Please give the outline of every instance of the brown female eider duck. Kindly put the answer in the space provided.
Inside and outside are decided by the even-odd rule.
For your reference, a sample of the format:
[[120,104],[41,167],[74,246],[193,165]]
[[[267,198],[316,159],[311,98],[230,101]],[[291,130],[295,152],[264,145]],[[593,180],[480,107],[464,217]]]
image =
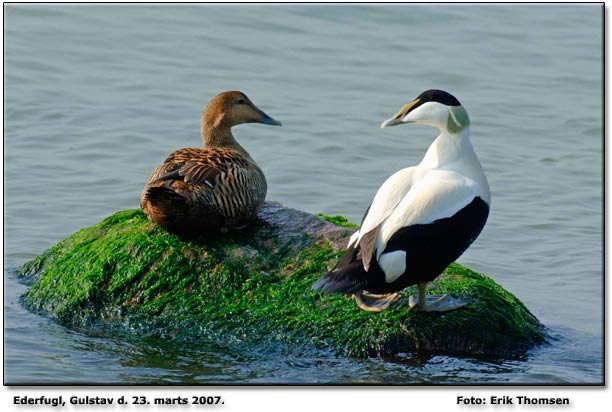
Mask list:
[[240,228],[255,218],[265,200],[267,184],[264,174],[249,154],[235,139],[231,132],[233,126],[245,123],[259,123],[281,126],[280,122],[273,119],[254,105],[244,93],[237,91],[228,91],[218,95],[206,106],[201,119],[201,132],[204,148],[185,148],[174,151],[163,163],[154,169],[146,184],[139,204],[150,220],[172,232],[182,234],[201,234],[225,232],[232,228]]
[[315,283],[312,288],[328,293],[347,293],[352,295],[360,308],[371,311],[382,311],[399,298],[398,292],[410,285],[418,284],[418,294],[410,297],[409,304],[411,308],[424,311],[443,311],[462,307],[465,303],[448,295],[426,296],[426,284],[440,275],[445,268],[465,251],[481,232],[489,214],[490,192],[486,177],[470,141],[469,118],[466,111],[455,97],[441,90],[428,90],[401,108],[396,115],[382,123],[381,127],[412,123],[428,125],[440,129],[440,134],[430,146],[419,165],[400,170],[387,179],[379,189],[365,215],[360,228],[350,239],[347,250],[333,269]]

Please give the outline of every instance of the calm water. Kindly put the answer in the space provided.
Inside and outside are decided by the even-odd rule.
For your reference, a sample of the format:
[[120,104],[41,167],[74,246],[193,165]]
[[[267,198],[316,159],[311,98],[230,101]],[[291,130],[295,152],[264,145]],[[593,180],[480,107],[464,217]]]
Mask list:
[[[519,383],[598,383],[602,382],[602,279],[602,165],[602,6],[449,6],[445,5],[339,6],[20,6],[5,6],[4,196],[5,250],[5,383],[61,382],[170,383],[240,382]],[[204,105],[219,91],[243,89],[260,108],[283,122],[283,129],[250,124],[237,127],[234,133],[266,172],[269,184],[268,198],[306,211],[342,214],[357,222],[381,182],[394,171],[418,162],[437,132],[418,125],[379,130],[380,123],[427,88],[442,88],[456,95],[471,114],[473,142],[489,178],[493,199],[491,217],[481,236],[459,262],[490,275],[516,295],[550,328],[551,344],[532,351],[525,359],[499,362],[444,357],[350,360],[319,352],[294,354],[289,347],[263,354],[225,347],[176,348],[167,342],[133,342],[68,330],[22,309],[17,298],[27,289],[16,281],[13,269],[68,235],[119,210],[138,207],[139,193],[152,168],[175,148],[200,146],[199,117]]]

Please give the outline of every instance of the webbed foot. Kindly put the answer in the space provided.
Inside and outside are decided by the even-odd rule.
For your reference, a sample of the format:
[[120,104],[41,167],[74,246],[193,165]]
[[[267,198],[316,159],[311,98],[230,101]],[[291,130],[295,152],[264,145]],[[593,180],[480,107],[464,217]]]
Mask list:
[[359,291],[353,294],[353,296],[358,307],[365,311],[376,312],[380,312],[386,309],[390,306],[400,298],[400,294],[398,293],[385,294],[379,295],[373,294],[363,291]]
[[417,310],[426,312],[441,311],[450,311],[464,306],[468,303],[453,297],[447,294],[441,295],[426,295],[424,302],[419,301],[417,294],[409,296],[409,310]]

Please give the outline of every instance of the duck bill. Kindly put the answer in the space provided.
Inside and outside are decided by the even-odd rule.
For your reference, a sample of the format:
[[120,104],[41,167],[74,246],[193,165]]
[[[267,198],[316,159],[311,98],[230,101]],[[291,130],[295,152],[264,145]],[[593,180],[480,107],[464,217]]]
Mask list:
[[282,124],[280,121],[276,120],[269,116],[264,112],[259,109],[257,109],[258,112],[260,116],[260,118],[259,122],[263,124],[270,125],[278,126],[282,126]]
[[385,128],[391,126],[393,126],[404,123],[399,119],[397,119],[394,117],[386,120],[381,124],[380,128]]
[[380,127],[384,128],[401,124],[408,123],[409,121],[404,119],[409,113],[418,103],[420,99],[416,99],[409,103],[404,105],[394,116],[386,120],[382,123]]

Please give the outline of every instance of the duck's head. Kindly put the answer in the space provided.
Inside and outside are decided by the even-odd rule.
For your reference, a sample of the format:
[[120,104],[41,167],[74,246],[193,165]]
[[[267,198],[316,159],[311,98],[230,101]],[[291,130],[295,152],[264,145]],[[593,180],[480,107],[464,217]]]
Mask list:
[[228,91],[219,94],[209,102],[204,111],[202,117],[202,123],[216,128],[230,128],[233,126],[245,123],[258,123],[281,126],[281,122],[272,118],[252,103],[250,99],[243,93],[239,91]]
[[422,93],[415,99],[409,103],[405,104],[394,116],[386,120],[381,124],[381,128],[408,123],[424,124],[438,128],[443,132],[454,134],[459,133],[468,127],[470,123],[467,112],[455,97],[445,91],[432,89]]

